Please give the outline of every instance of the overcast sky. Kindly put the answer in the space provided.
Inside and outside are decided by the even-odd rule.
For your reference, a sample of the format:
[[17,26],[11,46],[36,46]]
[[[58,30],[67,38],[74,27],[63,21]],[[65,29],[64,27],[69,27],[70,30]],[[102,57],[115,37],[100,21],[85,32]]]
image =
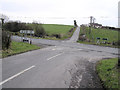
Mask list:
[[118,25],[118,4],[119,0],[0,0],[0,13],[8,16],[10,20],[18,20],[28,22],[36,21],[47,24],[68,24],[73,25],[73,20],[75,19],[79,25],[81,24],[85,24],[89,23],[90,20],[89,19],[90,16],[94,16],[96,18],[96,22],[104,25],[113,26],[117,27]]

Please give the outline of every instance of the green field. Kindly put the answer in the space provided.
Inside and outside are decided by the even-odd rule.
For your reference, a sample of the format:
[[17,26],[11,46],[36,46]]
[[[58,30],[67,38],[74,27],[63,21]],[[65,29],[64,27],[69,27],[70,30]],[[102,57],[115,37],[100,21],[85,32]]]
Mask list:
[[[101,28],[97,29],[93,28],[91,30],[91,34],[89,34],[89,29],[87,26],[84,30],[81,26],[80,30],[81,28],[80,33],[81,34],[85,34],[88,39],[92,41],[92,44],[96,44],[97,40],[96,38],[98,37],[101,38],[100,41],[102,43],[103,39],[102,41],[102,38],[107,38],[108,39],[107,42],[111,44],[113,43],[111,42],[117,42],[118,40],[118,34],[120,34],[120,31],[111,30],[107,29],[99,29]],[[83,42],[77,41],[81,43]],[[112,45],[107,45],[110,46]],[[83,43],[85,43],[84,41]],[[102,45],[102,44],[101,44],[101,45]]]
[[42,26],[44,27],[45,31],[49,34],[67,34],[72,27],[73,29],[73,26],[68,25],[64,25],[50,24],[43,24]]
[[[72,30],[70,29],[75,27],[71,25],[66,25],[52,24],[42,24],[42,26],[46,32],[47,35],[49,35],[44,38],[47,39],[59,39],[52,36],[54,34],[60,34],[61,36],[60,40],[61,39],[64,40],[62,39],[66,39],[70,37],[71,37],[74,31],[71,32],[71,33],[68,31]],[[34,29],[35,24],[27,24]],[[39,25],[39,24],[38,23],[38,25]]]
[[35,45],[32,45],[31,43],[31,45],[27,43],[19,42],[12,41],[10,49],[6,50],[3,50],[2,53],[2,57],[5,57],[17,54],[29,51],[37,49],[39,49],[41,48]]
[[104,87],[107,88],[109,89],[107,90],[113,90],[110,88],[118,88],[119,86],[118,81],[119,83],[118,75],[119,77],[120,73],[118,73],[118,67],[117,66],[118,62],[118,58],[114,58],[112,59],[108,59],[99,61],[96,68],[98,75],[100,78]]

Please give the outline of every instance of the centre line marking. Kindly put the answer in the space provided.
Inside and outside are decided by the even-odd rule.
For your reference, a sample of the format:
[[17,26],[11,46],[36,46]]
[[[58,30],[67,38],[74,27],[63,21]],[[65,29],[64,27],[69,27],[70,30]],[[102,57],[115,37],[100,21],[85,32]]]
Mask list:
[[47,61],[52,59],[63,54],[65,52],[58,54],[47,59]]
[[54,50],[56,49],[51,49]]
[[18,76],[31,69],[35,67],[34,65],[22,71],[11,77],[1,82],[0,81],[0,85],[1,85],[13,79]]
[[79,49],[77,50],[81,50],[83,49]]

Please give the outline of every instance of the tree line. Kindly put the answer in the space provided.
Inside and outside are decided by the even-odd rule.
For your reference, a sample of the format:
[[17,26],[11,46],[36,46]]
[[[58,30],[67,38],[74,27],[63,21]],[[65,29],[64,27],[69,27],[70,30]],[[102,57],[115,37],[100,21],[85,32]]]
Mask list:
[[11,21],[3,23],[2,24],[2,49],[5,50],[10,48],[11,42],[11,32],[14,33],[12,32],[16,33],[20,31],[21,30],[34,30],[35,34],[34,32],[34,36],[39,37],[44,37],[46,33],[43,27],[42,28],[42,24],[34,23],[35,22],[31,23],[35,26],[33,27],[32,27],[28,24],[30,23],[26,23],[15,21]]
[[4,30],[12,32],[18,32],[23,29],[32,29],[30,27],[25,24],[27,23],[23,23],[15,21],[16,22],[11,21],[9,22],[4,23],[3,28]]

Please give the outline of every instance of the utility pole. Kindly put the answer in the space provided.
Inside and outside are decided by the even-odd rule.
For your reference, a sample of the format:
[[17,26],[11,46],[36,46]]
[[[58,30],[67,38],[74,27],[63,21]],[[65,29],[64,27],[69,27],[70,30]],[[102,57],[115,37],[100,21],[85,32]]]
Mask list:
[[90,21],[89,32],[89,38],[91,38],[91,33],[92,21],[93,17],[91,15],[90,17]]
[[93,38],[91,34],[92,28],[93,26],[94,28],[95,18],[92,16],[90,16],[90,22],[89,31],[89,35],[90,39],[94,40],[93,39]]
[[[93,16],[93,26],[95,29],[95,20],[96,20]],[[92,38],[93,44],[95,40],[94,39],[94,38],[92,34]]]
[[90,23],[89,34],[91,33],[91,29],[93,22],[92,23],[93,19],[93,16],[90,16]]
[[93,20],[93,16],[90,16],[90,22],[91,24]]
[[93,18],[93,27],[95,27],[95,26],[94,23],[95,25],[95,20],[97,19]]

